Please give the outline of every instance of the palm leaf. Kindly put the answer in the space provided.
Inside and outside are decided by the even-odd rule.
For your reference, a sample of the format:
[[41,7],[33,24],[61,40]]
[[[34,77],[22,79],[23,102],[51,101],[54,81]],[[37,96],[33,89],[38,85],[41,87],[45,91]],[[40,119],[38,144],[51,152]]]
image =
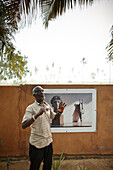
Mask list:
[[[18,30],[18,22],[22,20],[21,16],[23,12],[25,15],[25,23],[26,25],[27,20],[29,13],[32,15],[31,19],[29,19],[29,23],[32,23],[33,18],[35,17],[36,20],[37,15],[37,11],[36,13],[37,8],[39,8],[41,12],[42,19],[45,26],[46,27],[48,27],[48,24],[50,20],[54,19],[60,15],[61,15],[66,12],[67,9],[72,8],[77,5],[76,4],[77,0],[4,0],[6,1],[2,0],[0,2],[0,40],[2,43],[2,50],[4,46],[4,45],[8,43],[8,42],[13,36],[12,32],[13,33]],[[93,2],[93,0],[78,0],[79,5],[83,5],[92,4]]]
[[[30,12],[32,15],[32,17],[35,15],[37,15],[37,13],[35,13],[35,9],[36,11],[38,7],[39,8],[41,12],[41,15],[45,28],[47,28],[50,20],[55,19],[60,15],[61,15],[67,11],[67,9],[74,8],[76,6],[77,0],[22,0],[20,6],[21,12],[24,12],[25,15],[29,15]],[[80,6],[85,5],[90,5],[92,4],[94,0],[78,0],[78,3]],[[25,23],[27,18],[28,17],[25,17]],[[32,23],[32,21],[28,21],[31,23]],[[37,16],[35,16],[36,19]]]
[[[60,15],[61,15],[67,11],[67,9],[74,8],[76,6],[76,2],[78,1],[75,0],[43,0],[42,2],[41,0],[40,7],[42,16],[43,22],[46,28],[47,26],[48,28],[48,24],[50,20],[54,19]],[[82,5],[86,5],[94,3],[93,2],[93,0],[79,0],[78,2],[80,6]]]
[[[112,60],[113,62],[113,36],[107,47],[106,48],[106,49],[108,53],[107,56],[108,54],[108,58],[107,58],[110,62]],[[112,28],[113,30],[113,25]]]
[[2,52],[4,47],[4,46],[9,44],[10,39],[15,37],[13,37],[13,33],[18,29],[17,24],[17,17],[18,19],[20,15],[19,12],[19,6],[20,2],[19,0],[15,1],[14,0],[8,1],[10,0],[4,0],[6,1],[1,0],[0,3],[0,41],[2,44]]

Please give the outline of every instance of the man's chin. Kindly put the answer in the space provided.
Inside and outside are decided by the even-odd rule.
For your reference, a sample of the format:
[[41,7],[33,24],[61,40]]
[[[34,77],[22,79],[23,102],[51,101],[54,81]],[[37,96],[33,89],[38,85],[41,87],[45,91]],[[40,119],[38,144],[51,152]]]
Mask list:
[[44,101],[45,100],[45,96],[41,97],[41,100]]

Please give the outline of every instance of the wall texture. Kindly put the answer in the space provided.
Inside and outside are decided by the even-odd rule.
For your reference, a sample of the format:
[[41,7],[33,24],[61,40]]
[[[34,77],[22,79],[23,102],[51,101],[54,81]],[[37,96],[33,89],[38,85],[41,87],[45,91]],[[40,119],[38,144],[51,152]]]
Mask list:
[[[81,154],[85,155],[102,154],[102,155],[113,154],[113,85],[42,85],[43,88],[48,89],[58,89],[56,88],[65,89],[78,89],[83,88],[81,89],[97,88],[97,132],[91,132],[59,133],[53,133],[53,144],[54,154],[61,154],[63,150],[63,153],[69,155],[81,155]],[[23,130],[21,126],[22,117],[23,117],[26,107],[34,101],[34,97],[32,95],[32,90],[35,85],[25,85],[21,86],[0,86],[0,156],[5,156],[4,147],[7,152],[7,156],[28,156],[28,153],[30,128]]]

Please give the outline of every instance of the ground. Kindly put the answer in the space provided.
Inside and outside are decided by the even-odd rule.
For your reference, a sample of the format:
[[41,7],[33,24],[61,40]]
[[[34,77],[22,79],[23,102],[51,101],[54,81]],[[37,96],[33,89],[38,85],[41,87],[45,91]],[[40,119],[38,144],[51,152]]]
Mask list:
[[[60,170],[84,170],[88,170],[89,167],[89,170],[113,170],[113,156],[104,156],[100,157],[102,156],[98,157],[82,158],[84,157],[80,158],[72,159],[67,158],[69,159],[64,159],[64,161],[62,162]],[[30,164],[29,159],[18,159],[18,160],[13,158],[11,162],[13,164],[9,165],[9,169],[7,169],[7,165],[5,161],[1,161],[0,164],[0,170],[29,170],[29,166]],[[40,169],[41,170],[42,168],[42,164]],[[57,161],[59,160],[55,160],[55,162]],[[81,166],[81,169],[80,168]],[[84,168],[86,169],[83,169]]]

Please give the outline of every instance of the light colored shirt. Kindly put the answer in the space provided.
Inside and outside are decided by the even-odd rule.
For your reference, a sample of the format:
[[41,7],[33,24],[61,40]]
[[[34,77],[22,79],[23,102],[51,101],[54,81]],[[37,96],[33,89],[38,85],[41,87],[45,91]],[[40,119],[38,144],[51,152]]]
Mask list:
[[[49,110],[45,112],[41,115],[30,125],[31,131],[31,133],[29,141],[31,145],[33,145],[38,148],[42,148],[49,145],[53,140],[52,141],[52,137],[50,125],[50,119],[54,119],[56,113],[54,112],[53,111],[53,110],[50,105],[46,102],[43,103],[45,104],[47,108],[51,108]],[[35,101],[33,104],[29,105],[26,109],[25,114],[22,121],[23,122],[29,118],[30,118],[34,115],[39,112],[40,108],[42,107],[39,103]]]

